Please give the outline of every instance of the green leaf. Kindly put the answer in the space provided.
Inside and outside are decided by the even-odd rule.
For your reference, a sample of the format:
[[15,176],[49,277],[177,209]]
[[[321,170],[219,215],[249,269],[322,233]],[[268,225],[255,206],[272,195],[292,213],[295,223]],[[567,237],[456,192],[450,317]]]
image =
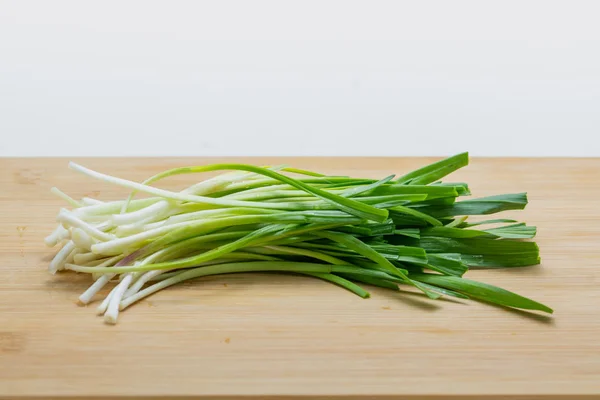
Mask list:
[[387,280],[375,278],[369,276],[361,275],[356,275],[338,274],[347,279],[364,283],[379,287],[399,291],[398,284]]
[[390,209],[390,215],[395,222],[395,217],[399,214],[412,217],[417,220],[421,221],[434,226],[442,226],[442,223],[435,218],[429,215],[415,209],[403,206],[397,206]]
[[376,180],[370,179],[363,179],[349,178],[347,177],[343,180],[332,180],[327,184],[323,186],[323,189],[344,189],[359,185],[367,185],[376,182]]
[[510,239],[529,239],[535,237],[537,231],[535,226],[526,226],[524,222],[515,224],[483,230],[490,234],[494,235],[498,237]]
[[[428,253],[460,253],[462,261],[470,266],[489,267],[512,267],[534,265],[539,264],[540,261],[538,245],[534,242],[521,241],[501,239],[487,239],[483,238],[467,239],[459,239],[436,237],[423,237],[416,243],[410,245],[422,247]],[[469,257],[469,255],[474,255],[479,257]]]
[[440,253],[436,254],[427,254],[428,262],[428,268],[436,271],[446,275],[461,276],[468,271],[468,265],[462,262],[461,255],[456,253]]
[[405,283],[406,280],[399,278],[388,273],[384,271],[373,269],[362,268],[350,265],[333,265],[331,272],[337,274],[344,274],[352,276],[365,276],[377,279],[381,279],[397,283]]
[[459,298],[464,299],[469,299],[469,297],[461,293],[437,286],[429,284],[424,282],[420,282],[420,284],[427,288],[440,294],[443,295]]
[[344,245],[378,264],[383,268],[384,268],[391,274],[399,277],[405,281],[422,290],[429,298],[438,298],[437,294],[430,291],[418,283],[409,278],[399,269],[394,266],[389,260],[369,246],[358,239],[352,236],[346,234],[324,231],[315,231],[313,235],[326,238],[335,241]]
[[522,309],[544,311],[542,312],[553,313],[552,309],[540,303],[512,292],[491,285],[462,278],[432,274],[416,274],[412,277],[421,282],[446,288],[466,295],[472,298],[509,307]]
[[[365,258],[348,257],[349,261],[346,263],[349,265],[354,265],[362,268],[380,271],[384,273],[390,275],[387,269],[383,268],[378,264],[372,261]],[[402,266],[398,263],[392,260],[392,264],[401,271],[403,274],[408,275],[409,271]],[[393,279],[385,278],[394,282],[397,282],[397,277],[392,276]]]
[[315,236],[325,238],[341,244],[351,250],[369,259],[378,264],[392,274],[401,278],[406,281],[408,281],[408,277],[400,271],[383,256],[372,248],[360,240],[348,234],[326,231],[316,231],[311,233]]
[[469,216],[461,216],[463,217],[456,218],[449,222],[445,224],[444,225],[444,226],[449,228],[462,227],[461,225],[465,222],[468,217]]
[[[402,205],[403,203],[418,202],[424,201],[428,196],[425,194],[395,194],[397,195],[373,196],[356,197],[355,200],[367,204],[378,205],[378,207],[383,207],[382,205],[393,202],[403,202],[398,204]],[[384,208],[389,208],[394,206],[384,207]]]
[[311,276],[333,283],[342,287],[356,294],[362,298],[370,298],[370,293],[354,283],[343,278],[339,276],[327,273],[319,273],[303,272],[302,274]]
[[376,196],[403,195],[425,195],[429,198],[446,197],[455,197],[459,195],[459,190],[463,191],[464,187],[460,185],[455,186],[438,185],[434,186],[426,185],[415,185],[393,184],[388,184],[376,188],[366,193],[361,195]]
[[456,203],[450,206],[434,206],[420,207],[419,211],[430,215],[437,218],[460,215],[482,215],[495,213],[510,210],[523,210],[527,204],[527,197],[526,193],[518,193],[516,194],[506,194],[475,199],[462,201]]
[[391,181],[396,175],[391,175],[376,182],[366,185],[362,186],[358,186],[348,189],[344,190],[340,195],[340,196],[348,198],[350,197],[357,196],[363,193],[366,193],[370,191]]
[[402,262],[407,262],[422,265],[426,265],[428,261],[427,255],[423,248],[398,245],[382,244],[380,245],[371,245],[373,249],[381,254],[390,255],[385,257],[387,258]]
[[471,195],[470,189],[468,184],[463,182],[433,182],[430,187],[453,187],[457,192],[458,196],[467,196]]
[[422,201],[416,202],[412,202],[408,204],[409,207],[418,209],[422,207],[435,206],[451,206],[456,202],[456,197],[440,197],[438,198],[429,199]]
[[381,223],[371,223],[360,225],[346,225],[335,229],[335,231],[341,232],[348,233],[360,236],[375,236],[393,234],[395,231],[395,225],[391,219],[385,222]]
[[488,232],[467,229],[455,228],[443,226],[444,227],[436,227],[421,229],[420,234],[421,237],[429,237],[433,236],[435,237],[458,238],[475,238],[473,237],[487,236],[488,237],[493,236]]
[[418,239],[420,238],[420,230],[416,228],[404,228],[402,229],[397,229],[392,232],[396,235],[400,235]]
[[465,152],[428,165],[405,175],[396,180],[397,183],[414,185],[423,184],[428,184],[434,182],[455,171],[467,165],[469,161],[468,153]]
[[312,171],[295,168],[289,167],[285,167],[281,170],[288,172],[304,175],[315,177],[326,177],[326,175]]
[[541,260],[538,253],[526,253],[528,254],[517,255],[513,254],[508,256],[498,255],[492,255],[488,254],[484,255],[477,255],[465,254],[461,255],[463,262],[473,269],[490,269],[503,268],[522,267],[540,264]]
[[508,219],[489,219],[491,220],[486,220],[474,222],[470,222],[462,221],[460,225],[457,227],[462,228],[466,228],[476,226],[489,224],[506,223],[514,223],[518,222],[516,220]]

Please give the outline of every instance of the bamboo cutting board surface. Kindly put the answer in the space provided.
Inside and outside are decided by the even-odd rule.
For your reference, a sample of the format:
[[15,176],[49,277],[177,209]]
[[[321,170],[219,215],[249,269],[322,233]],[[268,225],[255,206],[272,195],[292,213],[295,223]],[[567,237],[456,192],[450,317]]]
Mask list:
[[[330,284],[315,279],[264,274],[231,275],[198,280],[164,290],[121,313],[117,326],[104,325],[94,312],[97,302],[81,308],[74,302],[90,283],[87,277],[65,272],[52,276],[45,270],[55,250],[46,248],[42,240],[55,226],[55,215],[64,204],[48,192],[53,185],[78,198],[85,195],[106,199],[123,198],[128,191],[81,176],[67,169],[67,159],[0,159],[0,386],[0,397],[17,396],[36,398],[140,398],[159,395],[233,398],[266,395],[276,398],[370,396],[385,398],[497,398],[505,394],[518,398],[571,398],[600,395],[600,159],[476,159],[449,180],[469,182],[474,196],[527,191],[531,202],[525,211],[503,213],[537,226],[543,265],[518,269],[469,272],[467,277],[494,284],[545,303],[556,309],[553,317],[504,309],[470,301],[431,301],[418,294],[393,293],[370,287],[372,298],[364,300]],[[328,173],[380,178],[391,173],[400,174],[435,160],[430,158],[236,158],[236,162],[291,165]],[[74,160],[99,171],[139,181],[163,169],[179,166],[219,162],[225,159],[95,159]],[[181,188],[194,177],[180,176],[161,183],[164,188]]]

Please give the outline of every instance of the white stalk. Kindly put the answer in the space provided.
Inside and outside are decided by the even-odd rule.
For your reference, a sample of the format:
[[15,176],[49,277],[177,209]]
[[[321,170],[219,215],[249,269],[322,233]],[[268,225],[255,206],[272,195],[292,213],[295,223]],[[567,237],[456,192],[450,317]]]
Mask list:
[[[281,184],[281,182],[272,178],[268,178],[263,176],[259,178],[252,180],[253,185],[254,184],[267,184],[272,183],[272,185],[268,185],[268,186],[272,186]],[[241,182],[236,182],[229,185],[227,189],[230,190],[240,189],[244,189],[247,184],[248,183],[243,181]]]
[[[73,264],[67,261],[64,266],[64,269],[71,270],[78,272],[81,271],[80,267],[91,266],[104,267],[108,267],[113,266],[125,256],[123,255],[117,255],[117,256],[100,259],[93,260],[87,261],[87,265],[83,266],[84,265]],[[108,274],[102,274],[105,275],[110,275]]]
[[68,238],[69,238],[70,234],[69,230],[68,230],[61,225],[63,224],[59,224],[52,233],[45,238],[45,244],[49,247],[53,247],[57,244],[62,240]]
[[57,218],[58,221],[71,226],[74,227],[80,228],[91,236],[101,241],[107,241],[111,240],[115,238],[115,236],[104,232],[80,219],[73,213],[65,209],[61,209]]
[[[234,210],[228,208],[223,209],[215,209],[203,210],[176,215],[170,217],[163,223],[166,225],[172,225],[188,221],[202,219],[207,217],[222,216],[228,216],[234,213]],[[256,213],[264,214],[266,212],[261,212],[257,210]]]
[[90,252],[85,252],[87,253],[80,253],[74,256],[74,263],[77,264],[82,265],[88,262],[97,260],[101,258],[101,256]]
[[115,239],[110,241],[98,243],[92,246],[92,251],[97,254],[102,254],[111,255],[118,254],[135,244],[146,240],[151,239],[173,230],[176,227],[189,225],[184,222],[182,223],[164,226],[129,236]]
[[119,312],[120,304],[123,295],[129,286],[131,282],[132,278],[132,273],[126,275],[124,279],[118,284],[115,291],[110,299],[106,313],[104,315],[104,322],[111,324],[116,324]]
[[106,203],[100,200],[87,197],[83,197],[81,200],[81,203],[85,206],[96,205],[103,204]]
[[232,182],[227,180],[222,180],[214,181],[208,180],[196,184],[188,188],[181,192],[182,193],[198,195],[204,195],[216,192],[224,189]]
[[142,274],[129,288],[123,295],[123,299],[131,296],[138,292],[144,285],[146,283],[150,280],[162,274],[171,271],[169,270],[153,270]]
[[[154,262],[157,260],[166,253],[168,252],[169,248],[164,248],[148,256],[144,259],[135,263],[135,265],[146,265]],[[132,285],[136,283],[138,279],[139,279],[147,272],[137,272],[133,273],[133,278]]]
[[68,241],[55,256],[49,265],[49,269],[50,273],[54,274],[63,267],[67,258],[70,254],[75,248],[75,245],[73,241]]
[[115,286],[109,293],[107,296],[97,308],[96,311],[97,315],[103,315],[106,311],[108,307],[109,303],[112,298],[113,294],[117,291],[117,286]]
[[108,231],[113,228],[114,228],[114,226],[111,221],[107,220],[104,220],[104,221],[96,225],[94,225],[95,228],[102,232],[104,232]]
[[[81,207],[73,211],[78,216],[82,218],[85,216],[93,216],[110,215],[118,213],[125,202],[123,199],[118,201],[113,201],[100,204]],[[161,198],[156,197],[154,198],[148,198],[132,200],[129,207],[136,210],[153,204],[162,200]]]
[[95,266],[101,267],[105,267],[114,266],[124,257],[123,253],[122,255],[118,255],[94,261],[99,263]]
[[[84,265],[86,266],[100,266],[100,265],[105,263],[105,261],[111,258],[102,258],[98,259],[89,261]],[[70,266],[75,264],[70,263],[66,263],[68,264],[65,264],[65,269],[70,269]],[[111,265],[106,265],[109,266]]]
[[74,256],[80,253],[82,251],[76,247],[75,247],[68,255],[65,260],[62,266],[61,266],[59,270],[63,270],[65,265],[68,263],[72,263],[74,259]]
[[193,185],[181,192],[199,195],[210,194],[224,189],[232,183],[242,180],[251,180],[254,173],[239,171],[224,173]]
[[90,251],[92,246],[95,242],[92,237],[80,228],[71,228],[71,237],[73,241],[77,247],[83,250]]
[[125,299],[120,302],[120,310],[123,310],[128,307],[132,304],[158,291],[167,287],[175,284],[179,282],[178,277],[178,273],[177,275],[154,284],[136,293]]
[[[277,191],[285,190],[286,192],[292,190],[296,190],[298,189],[288,184],[279,184],[275,185],[271,185],[249,189],[239,192],[234,193],[224,196],[224,198],[228,198],[235,199],[239,197],[251,194],[255,194],[265,192],[269,192],[273,190],[279,190]],[[233,186],[235,185],[230,185]]]
[[95,272],[97,273],[92,273],[90,274],[92,278],[93,281],[95,281],[99,279],[101,277],[107,274],[103,273],[99,273]]
[[119,237],[129,236],[135,234],[151,230],[165,225],[166,220],[156,222],[151,222],[147,223],[143,221],[137,223],[126,225],[122,225],[116,228],[115,233],[116,236]]
[[81,204],[56,187],[52,187],[50,191],[53,194],[64,200],[72,206],[72,207],[77,208],[81,206]]
[[166,214],[171,207],[173,203],[163,200],[146,207],[139,210],[122,214],[115,214],[110,217],[114,225],[122,225],[135,223],[139,221],[147,219],[151,217],[158,218],[162,215]]
[[91,300],[112,278],[116,274],[105,274],[95,281],[83,294],[79,296],[79,303],[83,305],[88,304]]
[[134,190],[151,194],[168,199],[206,204],[235,207],[252,207],[267,208],[282,209],[282,206],[276,203],[267,203],[229,200],[221,198],[214,198],[175,192],[157,188],[120,178],[115,177],[104,174],[88,169],[73,162],[69,162],[69,167],[74,170],[96,179]]
[[161,274],[157,276],[150,279],[149,278],[149,282],[155,282],[164,280],[172,277],[176,275],[182,271],[176,270],[171,270],[171,272]]
[[180,282],[206,275],[203,270],[205,266],[216,264],[219,263],[206,263],[206,265],[189,269],[184,269],[180,272],[174,270],[175,274],[166,279],[160,281],[122,300],[120,304],[120,310],[123,310],[132,304],[152,294],[165,288],[176,284]]

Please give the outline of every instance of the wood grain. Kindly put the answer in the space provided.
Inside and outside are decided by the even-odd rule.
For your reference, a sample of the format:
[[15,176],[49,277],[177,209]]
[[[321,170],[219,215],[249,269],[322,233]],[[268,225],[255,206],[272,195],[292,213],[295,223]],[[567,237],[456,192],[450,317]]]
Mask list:
[[[600,159],[473,159],[470,166],[452,176],[452,180],[469,182],[475,196],[527,190],[531,203],[526,211],[505,214],[538,226],[543,264],[535,267],[506,270],[470,272],[468,276],[530,296],[556,309],[553,318],[464,301],[431,301],[417,294],[399,295],[371,288],[372,298],[364,300],[319,280],[263,274],[233,275],[200,280],[165,290],[123,312],[116,327],[104,325],[94,312],[96,303],[87,308],[74,305],[77,297],[89,284],[87,277],[67,273],[50,276],[45,269],[54,251],[43,246],[42,238],[55,226],[55,216],[62,203],[48,192],[53,185],[76,197],[90,195],[105,199],[123,198],[125,190],[88,179],[68,170],[66,159],[0,159],[0,261],[3,274],[0,283],[0,397],[19,396],[33,398],[139,398],[164,395],[233,398],[259,396],[287,398],[365,396],[385,398],[504,398],[590,398],[600,394],[600,215]],[[403,172],[434,160],[422,158],[309,158],[275,159],[240,158],[236,161],[264,164],[285,164],[332,173],[374,177]],[[99,158],[77,160],[86,166],[136,181],[169,167],[217,162],[224,159],[114,159]],[[179,188],[195,177],[182,175],[164,183],[164,187]]]

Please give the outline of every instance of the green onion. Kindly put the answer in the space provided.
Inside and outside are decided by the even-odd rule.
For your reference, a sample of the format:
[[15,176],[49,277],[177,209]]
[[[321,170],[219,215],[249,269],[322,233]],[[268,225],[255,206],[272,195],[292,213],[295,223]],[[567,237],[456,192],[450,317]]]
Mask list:
[[[468,153],[462,153],[405,174],[394,180],[395,175],[372,179],[336,176],[284,166],[267,167],[233,163],[183,167],[162,172],[139,183],[96,172],[71,162],[72,169],[94,179],[118,185],[133,190],[128,198],[120,201],[102,201],[85,197],[78,201],[54,187],[51,191],[65,201],[71,209],[60,209],[57,219],[60,225],[44,240],[48,246],[62,245],[49,266],[50,273],[69,270],[90,275],[94,282],[79,298],[80,303],[90,303],[104,286],[117,282],[97,309],[107,323],[116,323],[120,311],[156,292],[181,282],[206,276],[236,273],[273,272],[313,277],[339,286],[363,298],[370,295],[359,283],[399,291],[403,285],[413,286],[431,299],[447,296],[470,299],[503,306],[552,313],[547,306],[509,291],[463,278],[470,268],[501,268],[534,265],[540,263],[539,248],[532,240],[537,228],[509,219],[496,219],[468,222],[468,216],[523,209],[527,203],[526,193],[507,194],[464,200],[471,193],[466,183],[439,182],[448,174],[468,164]],[[215,171],[224,172],[179,191],[168,191],[155,186],[163,179],[182,174],[198,174]],[[153,197],[134,199],[138,191]]]

